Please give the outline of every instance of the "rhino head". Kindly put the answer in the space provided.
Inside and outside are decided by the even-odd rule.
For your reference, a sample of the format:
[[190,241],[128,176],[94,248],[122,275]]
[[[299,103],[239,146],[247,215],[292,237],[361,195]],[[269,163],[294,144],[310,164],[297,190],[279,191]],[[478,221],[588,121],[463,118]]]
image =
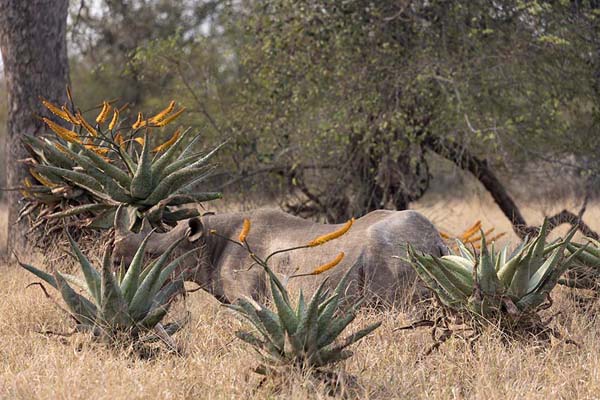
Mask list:
[[146,246],[146,254],[155,259],[165,252],[167,248],[177,241],[183,239],[173,253],[175,257],[195,248],[198,248],[198,253],[188,257],[182,266],[175,274],[183,273],[184,280],[198,281],[199,269],[207,264],[208,255],[206,251],[205,230],[200,218],[193,218],[180,222],[177,226],[167,233],[154,233],[149,224],[144,223],[138,234],[130,231],[122,208],[117,211],[115,218],[115,234],[113,252],[115,267],[123,261],[125,265],[129,265],[134,255],[146,236],[151,235]]

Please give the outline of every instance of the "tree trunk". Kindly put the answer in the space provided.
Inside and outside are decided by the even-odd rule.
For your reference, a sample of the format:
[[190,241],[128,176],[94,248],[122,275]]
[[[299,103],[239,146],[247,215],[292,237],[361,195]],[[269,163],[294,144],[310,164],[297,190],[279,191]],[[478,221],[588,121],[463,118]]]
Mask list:
[[[7,187],[19,187],[28,173],[27,169],[17,161],[28,156],[20,141],[22,135],[38,135],[43,127],[38,115],[49,116],[47,111],[42,108],[39,98],[41,96],[55,103],[63,104],[65,100],[65,89],[68,82],[68,64],[66,42],[66,24],[69,0],[0,0],[0,48],[2,55],[8,94],[8,116],[6,148]],[[25,227],[16,225],[18,215],[20,195],[18,191],[9,193],[9,250],[22,251],[25,247]]]

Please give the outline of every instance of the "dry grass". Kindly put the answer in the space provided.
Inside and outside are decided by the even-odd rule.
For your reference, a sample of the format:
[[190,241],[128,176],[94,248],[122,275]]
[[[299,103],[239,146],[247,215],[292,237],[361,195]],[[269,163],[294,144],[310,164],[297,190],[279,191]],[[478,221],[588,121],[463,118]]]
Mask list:
[[[303,376],[290,376],[286,392],[276,395],[268,384],[257,389],[260,379],[249,370],[256,365],[251,349],[233,337],[233,332],[243,325],[208,295],[198,292],[191,294],[184,305],[192,313],[192,323],[175,337],[187,350],[184,358],[164,354],[151,361],[142,361],[92,343],[83,334],[64,340],[35,333],[47,329],[67,331],[70,327],[68,319],[35,288],[23,289],[35,278],[13,265],[0,266],[3,272],[0,276],[0,399],[95,399],[200,398],[204,399],[325,398],[324,390]],[[403,311],[374,312],[365,310],[350,329],[355,329],[375,320],[383,320],[383,327],[354,347],[355,356],[340,366],[338,370],[357,377],[360,398],[495,399],[594,399],[600,395],[600,321],[576,308],[560,289],[552,311],[562,311],[552,324],[578,343],[579,347],[556,340],[546,346],[517,342],[505,345],[497,334],[484,335],[472,352],[462,340],[450,340],[438,351],[419,362],[419,356],[432,343],[428,331],[393,331],[409,322],[415,316]],[[483,203],[474,202],[468,205],[450,204],[443,207],[421,204],[418,208],[434,219],[439,227],[458,232],[478,217],[501,230],[508,230],[492,208],[484,208]],[[591,223],[600,213],[596,206],[587,216]],[[535,222],[541,221],[541,215],[528,211],[528,216]]]

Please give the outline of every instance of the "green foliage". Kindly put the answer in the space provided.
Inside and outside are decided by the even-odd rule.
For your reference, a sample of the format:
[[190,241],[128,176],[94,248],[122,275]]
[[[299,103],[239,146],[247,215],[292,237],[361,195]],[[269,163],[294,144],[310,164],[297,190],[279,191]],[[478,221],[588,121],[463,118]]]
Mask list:
[[[126,338],[136,341],[170,340],[163,334],[172,335],[182,328],[186,320],[170,323],[163,327],[161,323],[167,314],[174,299],[183,289],[183,280],[179,277],[171,278],[182,260],[196,250],[186,253],[170,262],[167,262],[173,250],[180,242],[174,242],[159,259],[143,265],[144,251],[150,235],[148,235],[137,250],[131,264],[126,268],[122,265],[117,274],[113,273],[113,262],[109,244],[104,253],[101,269],[96,269],[69,235],[71,249],[78,261],[84,278],[60,272],[56,269],[51,275],[31,265],[19,262],[22,267],[40,278],[59,291],[77,325],[78,330],[91,332],[94,336],[112,342]],[[74,287],[84,290],[83,296]],[[157,333],[150,332],[157,329]]]
[[311,299],[305,304],[302,292],[296,305],[293,304],[286,288],[270,269],[265,267],[269,276],[271,293],[275,307],[275,311],[250,299],[240,299],[236,305],[227,306],[249,321],[256,332],[237,331],[235,336],[256,348],[267,371],[291,365],[300,368],[318,368],[327,366],[351,357],[353,353],[346,349],[379,327],[381,323],[375,323],[339,341],[339,337],[349,324],[353,321],[362,302],[357,302],[346,310],[340,309],[340,303],[348,284],[349,270],[331,294],[325,289],[326,279],[319,287]]
[[41,203],[52,206],[69,196],[86,194],[90,202],[70,207],[43,216],[50,220],[86,213],[93,213],[97,217],[88,224],[93,227],[105,227],[113,222],[115,210],[120,205],[126,205],[130,219],[128,228],[137,232],[141,226],[142,219],[147,218],[151,225],[161,231],[166,231],[180,220],[198,215],[197,210],[177,208],[184,205],[221,198],[220,193],[192,191],[192,187],[206,180],[214,168],[209,162],[221,145],[207,153],[193,151],[192,144],[199,138],[188,129],[182,133],[178,130],[164,143],[151,149],[151,131],[164,127],[180,115],[183,109],[174,112],[175,102],[151,118],[143,119],[141,112],[136,122],[128,130],[117,109],[111,114],[112,107],[105,101],[104,105],[93,126],[79,113],[64,106],[62,108],[46,103],[49,109],[71,125],[69,129],[46,119],[47,124],[57,136],[44,138],[26,138],[26,143],[33,157],[32,172],[38,183],[34,185],[26,185],[24,193],[33,205]]
[[572,242],[567,245],[567,251],[574,256],[573,262],[564,278],[558,281],[559,283],[569,287],[584,289],[600,290],[600,241],[590,238],[585,238],[587,243],[583,244]]
[[565,259],[565,253],[575,232],[573,229],[565,239],[546,244],[548,220],[546,220],[535,240],[524,241],[511,255],[506,247],[500,251],[495,251],[494,246],[488,248],[482,231],[481,252],[478,256],[459,242],[459,254],[440,257],[420,254],[410,247],[408,251],[411,264],[424,283],[433,290],[443,305],[459,312],[465,312],[479,321],[499,321],[506,326],[513,326],[537,317],[536,313],[542,304],[547,300],[550,293],[573,260],[581,254],[582,248]]
[[[265,374],[276,372],[279,368],[292,366],[300,369],[325,367],[351,357],[353,353],[346,348],[369,334],[380,326],[380,322],[374,323],[339,341],[338,338],[354,319],[363,300],[360,300],[343,308],[341,306],[348,288],[350,275],[358,265],[358,262],[346,272],[332,293],[326,288],[327,278],[322,282],[310,300],[306,303],[301,290],[296,306],[292,302],[286,287],[267,264],[273,255],[298,249],[318,246],[342,236],[352,227],[353,219],[342,228],[329,234],[319,237],[305,245],[277,251],[263,259],[256,255],[251,249],[247,239],[250,228],[250,220],[245,220],[238,244],[244,247],[249,253],[254,262],[264,269],[270,282],[270,291],[275,311],[249,298],[239,299],[236,305],[226,305],[241,316],[249,321],[255,330],[254,332],[240,331],[236,332],[236,336],[256,349],[263,364],[257,371]],[[308,274],[292,275],[289,279],[301,276],[318,275],[336,266],[344,256],[342,252],[335,260],[316,268]]]

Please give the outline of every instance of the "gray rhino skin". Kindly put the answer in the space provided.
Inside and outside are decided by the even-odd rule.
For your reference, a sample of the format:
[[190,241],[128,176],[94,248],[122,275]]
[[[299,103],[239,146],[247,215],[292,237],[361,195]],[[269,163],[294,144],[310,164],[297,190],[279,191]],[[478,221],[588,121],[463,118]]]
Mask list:
[[[345,256],[339,265],[320,275],[288,279],[288,289],[295,293],[301,288],[306,296],[312,294],[320,283],[328,276],[328,286],[334,287],[350,267],[357,263],[351,274],[347,295],[364,296],[369,300],[388,305],[403,304],[422,296],[425,288],[418,284],[414,270],[405,262],[407,242],[424,252],[439,256],[447,253],[447,249],[438,232],[429,220],[415,211],[395,211],[377,210],[357,219],[345,235],[320,246],[296,250],[274,256],[269,263],[273,271],[283,279],[294,274],[308,273],[318,266],[331,261],[343,250]],[[266,275],[259,265],[252,266],[252,261],[245,249],[224,239],[238,240],[245,217],[251,221],[251,228],[247,240],[253,252],[263,258],[277,250],[300,246],[319,236],[335,231],[342,226],[317,223],[299,218],[277,210],[258,210],[250,212],[204,216],[183,221],[168,233],[151,235],[147,247],[147,252],[154,256],[161,255],[176,239],[185,238],[178,248],[179,254],[199,246],[198,253],[186,259],[183,271],[185,281],[192,281],[224,303],[230,303],[243,296],[261,299],[268,294]],[[129,262],[146,233],[133,234],[117,224],[115,238],[115,260],[122,258]],[[218,235],[212,234],[213,229]]]

